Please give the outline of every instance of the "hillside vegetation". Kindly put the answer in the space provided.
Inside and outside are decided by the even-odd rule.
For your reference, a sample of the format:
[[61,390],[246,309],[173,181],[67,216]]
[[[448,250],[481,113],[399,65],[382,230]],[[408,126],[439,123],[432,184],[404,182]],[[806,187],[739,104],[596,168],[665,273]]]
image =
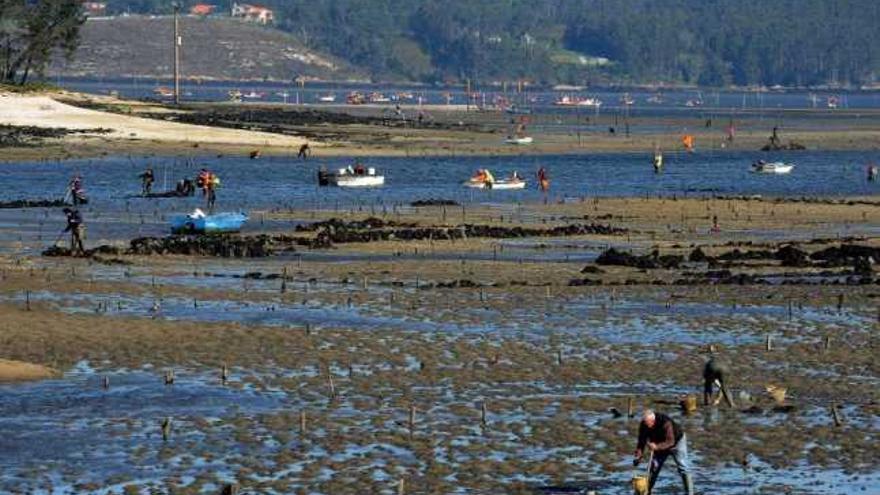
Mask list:
[[[880,2],[874,0],[371,0],[259,0],[276,11],[277,26],[291,33],[310,48],[331,53],[368,72],[375,79],[482,81],[524,79],[539,82],[583,83],[599,80],[622,82],[666,82],[711,85],[800,85],[873,83],[880,72]],[[169,2],[158,0],[110,0],[111,11],[167,11]],[[599,56],[611,59],[611,64],[596,64]],[[229,2],[217,1],[219,8],[226,9]]]
[[[249,79],[271,79],[288,81],[300,76],[334,80],[355,78],[359,75],[347,62],[305,47],[291,35],[282,31],[222,17],[201,18],[184,16],[179,19],[184,41],[181,52],[182,76],[189,77],[244,80]],[[173,25],[170,17],[131,16],[91,19],[84,24],[81,31],[82,42],[70,63],[56,63],[54,70],[63,70],[64,75],[99,76],[103,77],[132,76],[167,77],[173,72]]]

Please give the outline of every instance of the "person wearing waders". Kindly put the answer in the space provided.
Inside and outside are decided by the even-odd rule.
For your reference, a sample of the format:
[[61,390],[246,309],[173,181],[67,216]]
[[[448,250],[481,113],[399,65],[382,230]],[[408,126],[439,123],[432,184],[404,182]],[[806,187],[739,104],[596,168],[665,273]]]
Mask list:
[[67,218],[67,225],[64,232],[71,232],[71,255],[84,254],[85,252],[83,242],[84,232],[85,228],[82,217],[78,210],[69,208],[64,208],[63,211]]
[[299,149],[298,155],[297,155],[299,159],[306,160],[311,154],[311,149],[309,144],[307,143],[303,143]]
[[694,488],[688,456],[687,439],[680,426],[668,416],[648,409],[644,412],[642,421],[639,426],[638,440],[633,465],[637,466],[647,449],[653,452],[650,469],[649,488],[648,493],[651,494],[659,474],[667,458],[672,456],[682,480],[686,495],[694,495]]
[[142,195],[145,196],[151,194],[153,184],[155,180],[154,174],[152,168],[147,168],[143,173],[138,176],[142,182]]
[[[726,361],[713,355],[706,363],[703,370],[704,386],[703,400],[704,405],[708,405],[712,402],[712,405],[717,405],[723,397],[727,403],[731,408],[735,407],[734,403],[725,383],[725,377],[729,375],[729,366]],[[717,384],[720,390],[720,394],[717,400],[712,400],[714,384]]]

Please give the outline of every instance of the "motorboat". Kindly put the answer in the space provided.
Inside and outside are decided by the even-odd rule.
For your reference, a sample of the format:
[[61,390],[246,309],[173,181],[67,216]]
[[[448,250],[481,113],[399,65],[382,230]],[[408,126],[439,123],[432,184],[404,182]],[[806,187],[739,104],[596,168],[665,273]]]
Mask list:
[[170,221],[171,227],[171,232],[179,234],[194,234],[238,232],[241,228],[248,218],[246,214],[230,212],[213,214],[206,214],[201,210],[197,208],[194,212],[186,215],[180,215],[172,217]]
[[383,175],[379,175],[375,169],[371,167],[367,168],[359,165],[339,169],[335,172],[329,172],[324,170],[318,171],[318,186],[354,187],[376,187],[384,185],[385,179]]
[[373,92],[368,95],[367,99],[371,103],[387,103],[392,102],[390,98],[380,93]]
[[507,136],[504,142],[507,144],[518,145],[529,145],[533,143],[533,137],[526,135],[526,125],[528,118],[524,116],[519,118],[519,121]]
[[518,145],[529,145],[533,143],[533,137],[529,136],[509,136],[503,141],[507,144]]
[[635,100],[629,93],[625,93],[620,97],[619,101],[621,105],[627,106],[631,106],[635,104]]
[[153,93],[158,96],[165,98],[170,98],[174,96],[174,90],[170,88],[163,86],[159,86],[153,89]]
[[265,97],[265,93],[261,92],[251,91],[250,92],[242,95],[243,98],[250,99],[261,99]]
[[597,98],[588,97],[586,98],[580,98],[575,96],[565,95],[557,99],[553,104],[557,106],[582,106],[598,108],[602,105],[602,101]]
[[778,174],[788,174],[793,170],[794,166],[793,164],[787,164],[783,162],[767,162],[760,160],[751,165],[752,171],[755,173]]
[[366,103],[366,98],[361,92],[353,91],[347,95],[346,100],[346,104],[356,105],[360,105]]
[[336,95],[332,93],[327,94],[319,96],[318,99],[319,102],[328,103],[334,103],[336,100]]

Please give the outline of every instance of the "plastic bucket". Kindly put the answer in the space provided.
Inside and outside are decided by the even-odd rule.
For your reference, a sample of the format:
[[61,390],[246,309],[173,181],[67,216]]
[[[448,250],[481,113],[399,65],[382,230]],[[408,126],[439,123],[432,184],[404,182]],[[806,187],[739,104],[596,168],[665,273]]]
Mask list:
[[635,495],[647,495],[648,493],[649,481],[647,476],[641,475],[634,475],[632,479],[632,485]]

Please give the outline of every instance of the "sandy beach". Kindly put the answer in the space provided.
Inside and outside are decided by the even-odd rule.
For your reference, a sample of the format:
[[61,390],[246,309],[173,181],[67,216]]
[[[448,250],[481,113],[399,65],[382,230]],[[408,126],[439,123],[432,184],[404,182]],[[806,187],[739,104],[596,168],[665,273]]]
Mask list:
[[[0,125],[66,128],[73,130],[108,129],[106,133],[80,133],[59,139],[46,139],[40,147],[6,147],[3,160],[51,159],[119,154],[191,154],[195,148],[201,153],[244,154],[257,150],[264,154],[288,156],[296,153],[300,145],[307,141],[320,156],[416,156],[501,155],[636,152],[651,153],[655,146],[665,150],[681,150],[681,135],[686,133],[695,136],[697,152],[709,150],[758,150],[767,143],[771,125],[743,124],[732,143],[720,129],[705,128],[702,113],[689,117],[654,119],[636,116],[626,121],[634,132],[627,135],[616,114],[599,115],[584,125],[578,113],[565,118],[537,115],[529,118],[541,130],[535,131],[535,143],[524,147],[503,143],[510,117],[498,112],[467,111],[460,105],[435,105],[425,109],[441,127],[425,128],[354,124],[294,125],[280,128],[271,121],[252,124],[243,123],[234,128],[186,124],[172,121],[176,115],[229,110],[314,111],[315,107],[306,106],[253,104],[190,104],[182,109],[151,103],[120,100],[109,97],[62,92],[51,94],[0,94]],[[793,141],[815,150],[874,150],[880,148],[880,128],[872,110],[834,114],[834,126],[791,126],[782,133],[783,145]],[[337,105],[320,108],[322,112],[378,117],[387,116],[388,108],[374,105],[353,107]],[[820,124],[828,115],[810,111],[791,111],[789,119],[815,119]],[[851,119],[852,126],[840,127],[840,118]],[[402,111],[415,115],[416,107],[403,106]],[[582,127],[583,131],[572,131],[571,124]],[[613,135],[607,131],[611,126],[618,129]],[[138,118],[139,113],[153,118]]]

